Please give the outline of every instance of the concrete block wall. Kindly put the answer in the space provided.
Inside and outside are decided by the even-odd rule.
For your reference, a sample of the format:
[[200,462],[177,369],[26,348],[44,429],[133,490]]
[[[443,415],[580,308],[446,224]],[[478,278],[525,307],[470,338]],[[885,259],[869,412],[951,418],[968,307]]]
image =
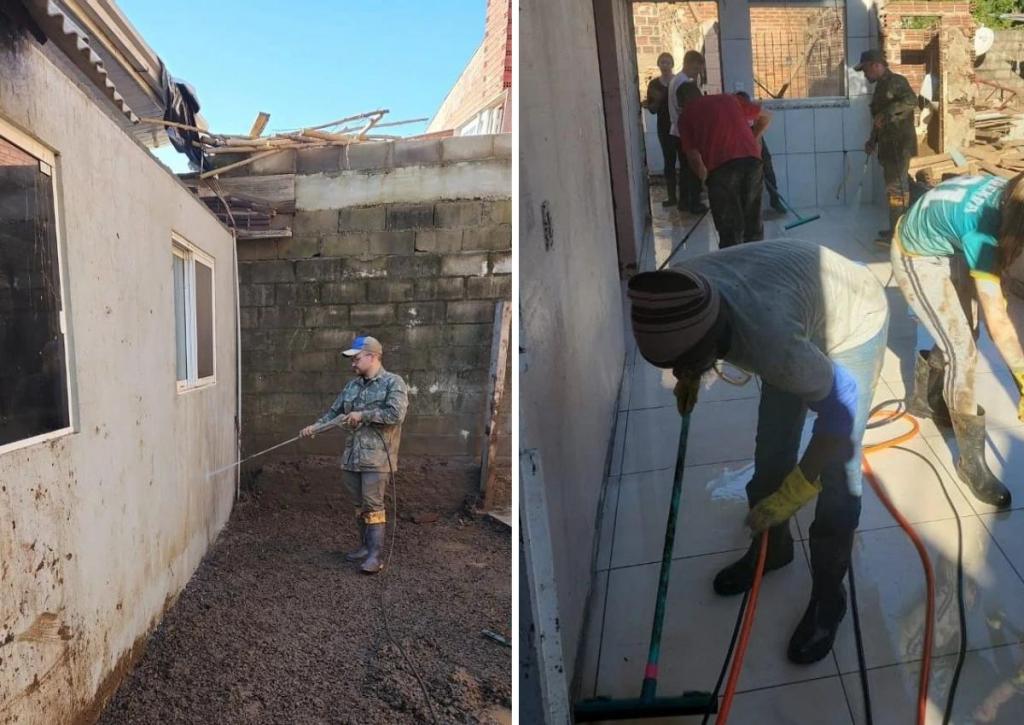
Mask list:
[[[371,334],[382,340],[385,368],[402,375],[410,386],[410,412],[403,431],[402,453],[476,457],[480,450],[496,300],[512,299],[511,148],[507,134],[319,149],[296,156],[296,201],[291,238],[239,242],[243,375],[243,450],[254,451],[290,437],[324,412],[352,374],[340,353],[358,334]],[[301,443],[300,452],[339,454],[341,437],[334,433]],[[501,455],[510,457],[510,441],[505,440]],[[268,171],[280,173],[280,163]]]
[[[991,49],[983,56],[979,57],[980,62],[976,70],[978,79],[987,80],[1015,90],[1016,94],[1009,106],[1019,109],[1024,107],[1024,28],[1015,28],[995,31],[995,40]],[[993,89],[979,87],[979,98],[986,98]],[[996,101],[1007,96],[997,91],[993,97]]]

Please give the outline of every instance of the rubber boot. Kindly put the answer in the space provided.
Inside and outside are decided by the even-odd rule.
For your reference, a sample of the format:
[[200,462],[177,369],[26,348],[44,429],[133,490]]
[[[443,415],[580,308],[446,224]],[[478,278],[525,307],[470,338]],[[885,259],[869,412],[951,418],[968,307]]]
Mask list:
[[361,544],[359,548],[344,554],[344,558],[350,562],[357,562],[363,560],[368,556],[369,552],[367,545],[366,526],[360,516],[358,524],[360,530]]
[[913,394],[907,403],[907,412],[917,418],[924,419],[932,419],[938,426],[948,428],[952,426],[949,410],[943,395],[943,387],[945,368],[940,356],[931,354],[929,350],[919,350],[915,362]]
[[[760,546],[760,539],[756,536],[747,551],[740,559],[719,571],[712,582],[716,593],[723,596],[733,596],[747,591],[752,584]],[[788,521],[769,530],[767,551],[764,571],[766,572],[781,568],[793,560],[793,542]]]
[[361,566],[361,572],[368,574],[374,574],[380,572],[383,568],[383,563],[381,558],[386,524],[382,523],[378,524],[368,524],[366,527],[366,536],[367,546],[369,550],[368,556]]
[[968,485],[978,500],[1000,508],[1008,508],[1011,502],[1011,493],[990,470],[985,460],[985,413],[983,408],[978,406],[978,415],[974,416],[953,412],[952,421],[960,453],[956,469],[959,478]]
[[809,664],[819,661],[831,651],[839,625],[845,615],[847,607],[845,589],[843,582],[849,567],[852,553],[853,531],[826,536],[815,535],[813,524],[809,541],[812,575],[812,592],[809,604],[790,640],[787,655],[789,660],[797,664]]

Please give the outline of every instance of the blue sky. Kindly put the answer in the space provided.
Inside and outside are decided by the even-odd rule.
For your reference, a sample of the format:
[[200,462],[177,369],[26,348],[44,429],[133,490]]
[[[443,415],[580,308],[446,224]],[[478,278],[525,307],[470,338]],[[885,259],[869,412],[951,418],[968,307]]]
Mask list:
[[[322,123],[383,107],[391,110],[385,121],[432,116],[483,38],[486,0],[224,0],[185,0],[170,4],[144,0],[119,0],[119,6],[174,75],[194,86],[212,132],[247,133],[258,110],[272,114],[266,133]],[[185,158],[168,147],[158,151],[158,156],[176,171],[188,170]],[[395,128],[388,132],[405,135],[423,132],[426,123]]]

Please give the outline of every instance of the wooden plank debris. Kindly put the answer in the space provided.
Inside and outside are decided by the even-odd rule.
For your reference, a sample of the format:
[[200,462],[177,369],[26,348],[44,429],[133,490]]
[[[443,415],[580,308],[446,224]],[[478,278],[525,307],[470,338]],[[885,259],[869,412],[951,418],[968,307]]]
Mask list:
[[258,113],[258,114],[248,134],[250,138],[256,138],[262,135],[262,134],[265,129],[270,118],[270,114],[262,111]]
[[922,179],[928,183],[933,185],[950,176],[969,174],[985,173],[1009,179],[1024,171],[1024,140],[1002,140],[994,144],[973,144],[960,149],[954,149],[949,153],[930,155],[912,159],[909,166],[911,176]]
[[481,507],[483,511],[488,511],[494,505],[493,496],[497,473],[495,462],[498,441],[497,430],[498,415],[505,393],[505,382],[509,359],[509,348],[511,337],[512,308],[510,302],[502,300],[496,303],[494,327],[492,339],[487,418],[485,422],[485,439],[481,459],[481,476],[480,485],[483,496]]

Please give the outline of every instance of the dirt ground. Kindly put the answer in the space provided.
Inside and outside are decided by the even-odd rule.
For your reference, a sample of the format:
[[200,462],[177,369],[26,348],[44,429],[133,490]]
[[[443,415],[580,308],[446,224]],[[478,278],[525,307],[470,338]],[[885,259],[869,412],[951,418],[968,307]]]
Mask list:
[[397,481],[399,517],[393,560],[381,576],[365,576],[341,557],[358,539],[351,505],[344,495],[333,458],[266,464],[181,596],[151,637],[145,653],[107,706],[99,723],[408,723],[433,721],[421,687],[399,649],[388,640],[382,606],[386,606],[392,635],[402,645],[428,689],[438,723],[511,723],[511,649],[481,634],[486,629],[511,639],[511,538],[509,528],[490,520],[431,508],[430,486],[457,488],[457,478],[473,473],[437,460],[404,460]]

